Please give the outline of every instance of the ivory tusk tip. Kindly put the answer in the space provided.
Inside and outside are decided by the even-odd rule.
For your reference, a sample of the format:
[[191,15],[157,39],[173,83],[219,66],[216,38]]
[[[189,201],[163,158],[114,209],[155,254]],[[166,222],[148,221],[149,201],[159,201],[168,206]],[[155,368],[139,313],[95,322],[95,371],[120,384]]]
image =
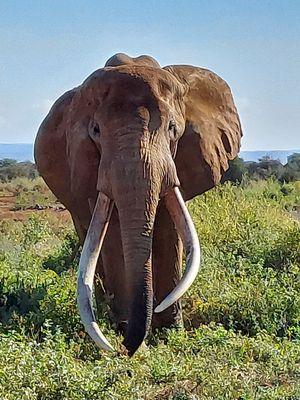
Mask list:
[[167,305],[167,307],[163,305],[163,302],[161,303],[157,306],[156,307],[154,310],[155,313],[159,313],[163,311],[167,308],[169,307]]
[[115,349],[111,346],[109,342],[106,341],[105,344],[103,341],[101,344],[96,342],[95,339],[94,341],[99,348],[105,351],[110,352],[115,352]]
[[108,351],[109,352],[115,352],[115,350],[109,343],[104,350]]

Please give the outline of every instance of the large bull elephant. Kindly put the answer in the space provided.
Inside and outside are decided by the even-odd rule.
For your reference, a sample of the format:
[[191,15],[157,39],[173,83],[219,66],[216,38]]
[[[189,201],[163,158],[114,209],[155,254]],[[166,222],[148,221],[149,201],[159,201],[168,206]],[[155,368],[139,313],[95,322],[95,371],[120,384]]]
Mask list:
[[[231,159],[235,158],[239,150],[242,133],[238,115],[229,86],[219,77],[206,69],[183,65],[162,67],[148,55],[132,58],[124,54],[117,54],[107,61],[105,67],[94,72],[79,86],[65,93],[55,103],[39,129],[35,144],[35,159],[39,171],[52,191],[71,213],[76,230],[83,246],[78,277],[78,304],[82,320],[88,333],[99,346],[107,350],[112,348],[96,323],[92,306],[92,297],[95,272],[99,274],[118,329],[124,336],[124,344],[130,356],[136,351],[151,327],[168,327],[181,322],[180,298],[195,278],[200,260],[199,242],[184,201],[204,192],[218,184]],[[181,278],[182,248],[187,254],[186,271]],[[101,291],[96,290],[96,296],[101,297]]]

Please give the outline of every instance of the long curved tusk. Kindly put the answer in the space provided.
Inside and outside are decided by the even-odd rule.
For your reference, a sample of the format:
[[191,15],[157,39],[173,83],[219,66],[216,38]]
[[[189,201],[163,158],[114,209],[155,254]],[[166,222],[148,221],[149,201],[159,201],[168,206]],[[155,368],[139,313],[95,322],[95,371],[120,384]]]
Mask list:
[[108,226],[114,203],[104,194],[99,192],[97,200],[82,250],[79,266],[77,286],[77,302],[82,322],[88,334],[100,348],[109,351],[113,351],[113,348],[102,333],[96,321],[92,304],[93,284],[96,266],[100,252]]
[[155,309],[155,313],[160,313],[177,301],[190,287],[198,274],[200,266],[200,246],[198,237],[192,220],[178,187],[176,187],[166,195],[165,199],[167,208],[173,220],[181,238],[186,252],[186,269],[181,279],[177,285],[172,291]]

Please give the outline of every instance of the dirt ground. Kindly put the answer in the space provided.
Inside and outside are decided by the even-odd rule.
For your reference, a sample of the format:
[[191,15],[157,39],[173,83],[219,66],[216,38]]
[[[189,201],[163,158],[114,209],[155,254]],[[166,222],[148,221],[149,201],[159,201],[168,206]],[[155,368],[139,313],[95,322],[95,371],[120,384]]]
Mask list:
[[[16,197],[12,195],[5,195],[0,197],[0,221],[5,220],[3,219],[8,219],[16,221],[22,221],[28,219],[32,215],[46,210],[42,208],[38,209],[39,208],[24,210],[18,210],[14,211],[13,209],[16,201]],[[47,208],[46,211],[57,216],[63,221],[70,221],[70,216],[69,212],[65,209],[61,209],[59,206],[55,208]]]
[[[16,201],[16,197],[12,195],[2,195],[0,198],[0,221],[5,220],[3,219],[8,219],[16,221],[23,221],[27,219],[32,215],[36,213],[40,213],[41,211],[45,211],[48,213],[53,214],[61,220],[61,222],[70,222],[71,218],[69,212],[65,209],[61,207],[55,207],[44,209],[45,208],[40,209],[36,208],[35,209],[21,210],[13,210]],[[300,207],[289,213],[296,220],[300,221]]]

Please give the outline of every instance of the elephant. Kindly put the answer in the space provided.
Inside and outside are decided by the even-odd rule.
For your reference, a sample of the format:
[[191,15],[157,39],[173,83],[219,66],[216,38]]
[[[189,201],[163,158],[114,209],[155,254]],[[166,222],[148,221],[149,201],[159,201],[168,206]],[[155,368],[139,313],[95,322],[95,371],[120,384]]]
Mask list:
[[[242,133],[240,121],[229,86],[218,75],[204,68],[186,65],[170,65],[162,68],[155,59],[144,55],[136,58],[120,53],[110,58],[103,67],[95,71],[79,86],[63,94],[54,104],[38,130],[34,148],[35,161],[40,174],[58,199],[70,212],[82,247],[78,276],[77,300],[81,318],[86,330],[96,344],[105,350],[114,350],[96,323],[92,300],[94,291],[97,305],[107,300],[116,329],[124,336],[123,349],[130,357],[134,354],[149,333],[150,329],[177,326],[182,323],[181,297],[191,285],[199,270],[200,258],[199,241],[185,202],[218,185],[230,162],[239,152]],[[181,265],[184,250],[186,254],[186,268],[182,277]]]

